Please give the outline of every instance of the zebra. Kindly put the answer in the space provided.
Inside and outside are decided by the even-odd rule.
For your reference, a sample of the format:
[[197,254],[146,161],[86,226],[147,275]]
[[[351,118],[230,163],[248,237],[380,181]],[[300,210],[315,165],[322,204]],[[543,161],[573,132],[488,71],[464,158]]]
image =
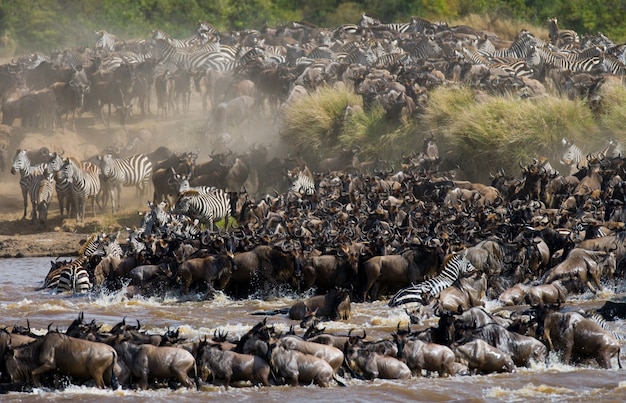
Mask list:
[[54,191],[54,172],[53,172],[47,168],[41,178],[33,181],[29,187],[29,193],[32,204],[32,212],[31,216],[34,223],[38,218],[40,223],[40,224],[45,226],[47,218],[48,210]]
[[302,195],[313,195],[316,191],[316,187],[315,182],[311,173],[307,166],[303,170],[296,173],[290,172],[288,174],[289,178],[292,180],[292,184],[290,190],[298,193]]
[[227,224],[228,219],[232,212],[230,197],[227,192],[221,189],[218,189],[210,194],[203,194],[194,190],[189,190],[179,195],[178,199],[173,210],[174,213],[186,215],[192,219],[198,219],[200,223],[204,224],[212,231],[215,222],[224,219]]
[[621,146],[616,141],[612,140],[609,141],[606,147],[594,153],[585,154],[572,140],[566,140],[564,137],[561,141],[564,150],[560,160],[561,164],[569,167],[571,176],[581,169],[588,166],[590,160],[594,160],[598,161],[603,159],[606,157],[615,157],[621,154]]
[[29,158],[25,149],[18,149],[13,159],[11,174],[15,175],[18,171],[20,174],[20,186],[23,198],[23,219],[25,219],[27,215],[27,208],[29,188],[34,186],[33,182],[39,181],[44,173],[47,164],[44,163],[32,166]]
[[[79,257],[73,261],[58,261],[51,262],[51,267],[45,278],[42,289],[52,289],[58,291],[72,291],[71,285],[76,284],[72,279],[78,277],[71,273],[75,274],[78,268],[83,268],[88,259],[98,251],[102,244],[103,238],[101,234],[93,233],[87,239],[80,248],[78,252]],[[59,282],[64,271],[64,285],[59,290]],[[80,274],[81,280],[85,280]],[[67,267],[72,265],[75,267]],[[78,282],[82,284],[83,281]]]
[[55,188],[59,205],[60,215],[63,216],[64,212],[64,207],[68,216],[70,215],[70,211],[75,211],[75,205],[72,193],[70,182],[61,176],[61,169],[64,162],[62,156],[55,152],[51,154],[48,163],[48,169],[54,174],[55,184]]
[[86,269],[87,259],[84,257],[80,257],[62,266],[59,271],[55,289],[55,293],[62,293],[83,294],[89,292],[93,286],[88,270]]
[[604,317],[600,314],[595,312],[587,316],[588,318],[600,326],[604,330],[611,334],[617,340],[621,342],[626,340],[626,334],[616,331],[614,326],[609,325]]
[[178,188],[178,194],[181,194],[187,191],[192,190],[198,191],[201,194],[210,194],[214,192],[219,188],[211,186],[198,186],[192,187],[190,186],[189,177],[185,175],[185,176],[181,177]]
[[95,217],[95,200],[101,188],[100,177],[100,168],[94,164],[87,162],[81,164],[78,160],[70,157],[65,159],[61,169],[61,179],[69,181],[73,197],[76,202],[76,219],[81,222],[84,218],[86,200],[91,199],[93,216]]
[[435,296],[445,289],[449,287],[462,276],[477,270],[467,257],[467,252],[461,254],[454,254],[444,265],[442,272],[434,277],[418,284],[407,287],[398,291],[388,302],[388,306],[395,307],[412,303],[422,303],[425,294]]
[[103,30],[93,32],[97,37],[95,48],[97,50],[103,50],[111,52],[115,51],[115,46],[117,39],[115,36]]
[[558,21],[556,17],[548,19],[549,38],[550,38],[552,44],[560,47],[574,43],[578,44],[580,41],[579,35],[573,30],[563,30],[559,29],[558,25]]
[[568,70],[572,72],[586,72],[590,73],[599,72],[603,72],[606,68],[603,63],[604,55],[588,57],[572,60],[575,57],[569,57],[565,54],[560,52],[555,52],[543,47],[531,45],[527,57],[527,64],[536,71],[545,73],[546,66],[550,66]]
[[[99,156],[100,166],[103,177],[108,187],[112,205],[112,212],[116,211],[116,201],[118,207],[121,207],[121,186],[136,186],[140,194],[140,198],[143,199],[143,195],[146,187],[151,180],[153,169],[152,163],[146,155],[142,154],[138,154],[125,158],[115,159],[110,153],[103,156]],[[103,206],[105,205],[105,201],[103,201]]]

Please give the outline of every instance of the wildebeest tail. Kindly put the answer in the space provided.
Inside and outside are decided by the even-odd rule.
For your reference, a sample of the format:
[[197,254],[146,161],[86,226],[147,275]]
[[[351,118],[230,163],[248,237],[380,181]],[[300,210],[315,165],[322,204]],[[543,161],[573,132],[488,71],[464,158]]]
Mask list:
[[288,314],[290,308],[282,308],[280,309],[269,310],[263,311],[257,311],[250,314],[252,315],[257,315],[272,316],[282,314]]
[[338,376],[340,375],[335,374],[334,373],[333,378],[337,383],[338,385],[342,387],[346,387],[344,380],[343,380]]
[[113,390],[117,390],[120,386],[120,385],[116,376],[115,371],[115,366],[117,362],[117,355],[114,351],[113,354],[113,358],[111,366],[111,387]]

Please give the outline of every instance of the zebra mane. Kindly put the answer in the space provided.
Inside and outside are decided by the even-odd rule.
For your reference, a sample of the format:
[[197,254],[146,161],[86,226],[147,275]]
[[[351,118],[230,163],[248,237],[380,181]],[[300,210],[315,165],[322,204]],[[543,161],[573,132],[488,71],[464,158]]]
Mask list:
[[94,233],[88,237],[85,241],[81,247],[78,252],[79,256],[85,256],[85,254],[89,249],[95,247],[93,246],[100,242],[100,236],[98,233]]

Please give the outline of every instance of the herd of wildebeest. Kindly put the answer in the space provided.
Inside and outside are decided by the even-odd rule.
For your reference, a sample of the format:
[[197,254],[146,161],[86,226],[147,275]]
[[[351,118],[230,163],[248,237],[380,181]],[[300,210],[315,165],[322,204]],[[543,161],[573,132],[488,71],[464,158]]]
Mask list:
[[[460,169],[444,170],[435,137],[424,136],[422,149],[400,157],[399,161],[361,160],[359,147],[341,151],[340,155],[316,162],[293,156],[266,161],[267,146],[258,144],[245,153],[214,151],[209,162],[196,164],[196,152],[173,152],[164,146],[146,154],[155,196],[137,226],[114,234],[94,234],[85,241],[75,259],[53,261],[42,288],[56,292],[123,292],[129,298],[171,295],[209,300],[219,291],[232,298],[261,298],[282,293],[311,294],[283,310],[253,313],[267,316],[238,339],[216,332],[212,338],[185,339],[176,330],[154,335],[124,320],[104,332],[100,323],[85,321],[83,313],[65,330],[49,329],[44,336],[18,325],[0,331],[2,390],[24,390],[34,385],[58,387],[62,378],[72,383],[93,382],[97,386],[144,388],[167,384],[199,387],[207,381],[225,385],[242,380],[256,385],[345,384],[347,378],[405,379],[425,373],[442,376],[510,371],[546,361],[550,351],[558,352],[564,363],[611,367],[619,358],[622,338],[613,322],[626,318],[626,306],[621,301],[608,301],[601,308],[583,311],[571,300],[594,299],[599,292],[623,293],[625,244],[625,162],[612,139],[601,152],[584,153],[565,141],[562,162],[540,158],[521,163],[517,175],[497,169],[488,185],[465,180]],[[220,133],[234,123],[227,116],[243,118],[260,100],[274,106],[289,101],[294,87],[305,93],[321,85],[350,84],[363,96],[365,109],[380,101],[391,120],[414,117],[433,86],[464,82],[481,92],[526,88],[525,96],[540,95],[545,79],[571,96],[589,96],[590,106],[601,102],[592,89],[621,72],[611,70],[622,57],[604,35],[579,39],[571,31],[551,29],[549,44],[524,31],[511,44],[467,27],[450,27],[413,18],[410,24],[382,24],[364,15],[361,23],[326,30],[295,22],[273,30],[220,33],[203,23],[187,42],[156,35],[152,42],[166,63],[162,74],[181,73],[201,59],[192,49],[221,41],[223,46],[203,48],[205,53],[225,52],[231,41],[247,51],[237,79],[209,68],[201,74],[208,95],[228,94],[212,100],[212,124]],[[131,47],[150,44],[142,41],[116,42],[106,38],[92,55],[96,72],[72,65],[66,88],[80,87],[76,73],[112,76],[86,79],[93,93],[110,86],[121,99],[96,96],[94,105],[130,106],[131,90],[141,87],[115,76],[117,69],[137,68],[131,76],[140,81],[144,70],[129,62]],[[389,339],[369,340],[359,328],[344,335],[325,332],[323,321],[350,321],[351,302],[366,303],[390,297],[390,310],[400,306],[409,316],[410,325],[399,325]],[[269,315],[283,315],[287,324],[301,324],[303,335],[293,326],[284,335],[266,322]],[[29,59],[2,69],[4,75],[21,73],[28,84]],[[79,57],[75,49],[57,54],[58,60],[37,59],[38,66]],[[116,193],[89,195],[97,204],[115,203]],[[76,214],[76,206],[59,199],[62,214]],[[43,111],[32,119],[21,114],[22,124],[42,124]],[[46,164],[63,153],[40,149]],[[485,310],[485,300],[497,300],[502,307],[495,312]],[[588,58],[592,58],[589,70],[571,71]],[[95,175],[104,189],[113,188],[107,177]],[[47,90],[50,82],[29,88],[30,93]],[[438,318],[436,326],[424,327],[424,319]],[[101,167],[97,158],[82,166]],[[150,100],[139,102],[148,114]]]

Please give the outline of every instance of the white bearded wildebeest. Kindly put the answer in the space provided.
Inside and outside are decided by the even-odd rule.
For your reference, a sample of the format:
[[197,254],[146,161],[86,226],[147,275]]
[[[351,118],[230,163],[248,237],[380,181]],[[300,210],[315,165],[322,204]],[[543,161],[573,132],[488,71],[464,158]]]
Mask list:
[[98,388],[104,388],[106,384],[116,390],[118,385],[116,376],[121,370],[117,363],[117,354],[114,348],[106,344],[75,338],[56,332],[49,332],[44,336],[30,343],[16,348],[10,348],[5,355],[7,370],[11,377],[12,382],[24,382],[31,378],[36,387],[40,385],[40,376],[50,371],[57,371],[71,376],[79,380],[93,380]]

